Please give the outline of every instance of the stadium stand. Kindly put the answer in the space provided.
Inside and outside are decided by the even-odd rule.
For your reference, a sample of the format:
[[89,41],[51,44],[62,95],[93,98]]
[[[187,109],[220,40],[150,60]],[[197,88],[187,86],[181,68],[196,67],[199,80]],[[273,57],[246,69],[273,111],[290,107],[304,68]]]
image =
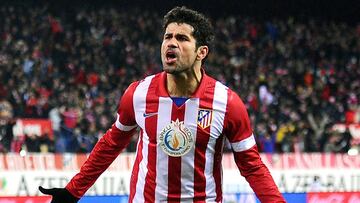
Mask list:
[[[22,6],[8,3],[0,7],[0,152],[7,152],[71,152],[86,153],[90,151],[98,139],[113,122],[118,101],[124,90],[131,82],[153,73],[161,71],[161,65],[158,46],[161,40],[160,24],[163,13],[137,8],[131,8],[79,6],[61,11],[47,4],[41,5]],[[234,14],[226,16],[214,15],[213,22],[216,28],[216,40],[205,70],[241,95],[250,113],[260,150],[267,153],[282,152],[348,152],[351,148],[359,148],[359,138],[355,139],[346,126],[359,124],[360,116],[360,39],[360,25],[353,22],[307,17],[260,18]],[[29,133],[19,137],[13,129],[17,125],[17,119],[47,119],[51,121],[52,131],[45,131],[40,134]],[[133,141],[128,148],[129,152],[134,151],[136,140],[135,136]],[[333,124],[341,124],[343,130],[336,130]]]

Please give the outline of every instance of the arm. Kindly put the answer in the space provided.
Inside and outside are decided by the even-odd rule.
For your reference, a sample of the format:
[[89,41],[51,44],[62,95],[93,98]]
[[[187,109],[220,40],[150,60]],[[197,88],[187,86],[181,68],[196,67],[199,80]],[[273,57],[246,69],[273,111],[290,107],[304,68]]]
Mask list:
[[126,148],[130,141],[131,137],[134,133],[135,129],[128,131],[122,131],[118,129],[114,124],[111,129],[108,130],[95,146],[88,158],[81,168],[79,173],[75,175],[67,185],[66,188],[72,195],[76,197],[81,198],[90,187],[94,184],[97,179],[110,165],[116,158],[122,150]]
[[118,111],[117,118],[115,122],[112,126],[99,141],[95,146],[90,155],[86,161],[81,168],[79,173],[74,176],[71,181],[67,184],[66,189],[73,195],[78,198],[82,197],[89,188],[94,184],[97,179],[110,165],[116,158],[119,154],[130,142],[131,136],[133,135],[137,125],[136,124],[134,111],[133,104],[133,94],[136,87],[138,83],[133,83],[125,92],[120,101]]
[[53,196],[53,202],[62,202],[65,197],[72,196],[75,201],[70,202],[75,202],[84,195],[87,190],[94,184],[97,179],[109,166],[116,158],[123,149],[129,144],[130,140],[136,129],[137,125],[135,119],[133,104],[133,93],[138,83],[133,83],[125,92],[120,101],[118,111],[116,122],[111,127],[98,142],[81,168],[79,173],[74,176],[65,188],[43,189],[39,189],[45,194],[49,194]]
[[262,161],[259,155],[247,112],[245,106],[239,97],[234,92],[230,91],[228,99],[227,112],[224,125],[224,132],[227,136],[231,144],[232,150],[234,154],[234,158],[242,176],[244,176],[259,199],[263,203],[285,202],[276,185],[268,169]]

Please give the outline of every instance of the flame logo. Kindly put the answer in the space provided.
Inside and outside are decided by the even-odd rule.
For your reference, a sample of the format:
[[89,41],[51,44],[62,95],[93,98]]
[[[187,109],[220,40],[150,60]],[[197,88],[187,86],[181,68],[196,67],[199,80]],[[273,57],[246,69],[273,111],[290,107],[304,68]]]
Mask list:
[[174,135],[173,134],[171,143],[174,149],[177,149],[180,143],[177,137],[177,135],[175,132]]
[[179,121],[178,118],[176,121],[172,121],[169,125],[165,126],[161,132],[158,138],[159,140],[159,144],[163,151],[170,156],[175,157],[179,157],[184,155],[188,152],[190,151],[194,144],[193,137],[193,136],[190,130],[185,126],[183,121]]

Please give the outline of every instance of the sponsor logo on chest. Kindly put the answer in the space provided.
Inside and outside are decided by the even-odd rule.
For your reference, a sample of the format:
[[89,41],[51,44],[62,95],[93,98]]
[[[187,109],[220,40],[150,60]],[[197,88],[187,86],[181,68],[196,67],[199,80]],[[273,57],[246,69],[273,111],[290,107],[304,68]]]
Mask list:
[[161,148],[164,152],[170,156],[174,157],[178,157],[182,156],[186,154],[190,151],[194,144],[193,134],[191,132],[185,125],[183,121],[179,121],[178,118],[176,121],[172,121],[169,125],[165,126],[161,132],[159,138],[159,144]]

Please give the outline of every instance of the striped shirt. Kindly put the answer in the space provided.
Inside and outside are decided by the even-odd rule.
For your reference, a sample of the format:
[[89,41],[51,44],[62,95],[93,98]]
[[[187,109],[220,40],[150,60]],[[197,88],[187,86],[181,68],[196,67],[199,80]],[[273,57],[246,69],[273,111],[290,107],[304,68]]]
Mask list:
[[245,177],[256,194],[262,202],[285,202],[281,196],[267,168],[262,162],[258,153],[246,108],[237,94],[219,82],[208,76],[202,70],[203,76],[199,86],[194,94],[181,106],[177,106],[170,97],[166,89],[166,72],[146,77],[144,80],[131,84],[122,96],[117,113],[117,118],[114,124],[97,144],[78,174],[72,179],[66,187],[75,197],[81,197],[100,175],[127,145],[136,128],[139,127],[140,131],[135,161],[130,182],[130,189],[129,202],[139,203],[148,202],[209,202],[213,203],[222,202],[222,171],[221,162],[225,136],[229,141],[233,151],[236,163],[241,173]]

